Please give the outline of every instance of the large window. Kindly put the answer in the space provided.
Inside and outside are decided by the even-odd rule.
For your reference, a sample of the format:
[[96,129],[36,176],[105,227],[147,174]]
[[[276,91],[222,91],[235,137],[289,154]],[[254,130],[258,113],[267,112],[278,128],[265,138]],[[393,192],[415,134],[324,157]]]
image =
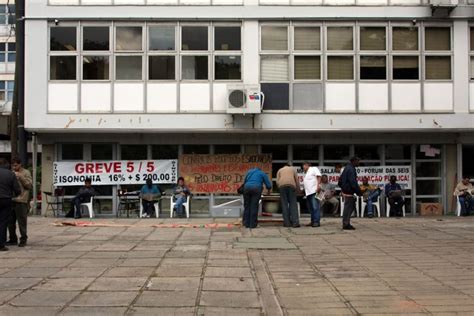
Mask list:
[[83,80],[109,80],[109,56],[94,56],[83,56]]
[[117,26],[116,29],[116,38],[115,45],[117,51],[142,51],[142,26]]
[[392,80],[420,80],[419,71],[419,28],[415,26],[394,26],[392,29]]
[[49,43],[50,53],[49,64],[50,74],[49,76],[50,80],[77,80],[77,28],[72,26],[50,27],[50,39]]
[[50,80],[76,80],[76,64],[77,56],[50,56]]
[[116,80],[142,80],[142,56],[116,56]]
[[7,101],[11,102],[13,100],[14,86],[14,81],[0,81],[0,101]]
[[328,80],[354,80],[354,66],[353,64],[354,60],[354,56],[327,56],[327,76]]
[[52,27],[50,30],[50,51],[76,51],[77,47],[77,27]]
[[5,62],[14,63],[16,60],[16,44],[14,43],[0,43],[0,62]]
[[203,56],[197,55],[199,56],[182,56],[182,80],[208,80],[208,55]]
[[12,25],[16,23],[15,6],[15,4],[8,4],[10,5],[1,4],[0,7],[0,24],[4,25],[7,24]]
[[155,56],[149,56],[149,80],[175,80],[175,55],[170,56],[166,55],[157,55]]
[[425,51],[425,80],[451,80],[451,27],[425,27],[425,41],[424,45]]
[[214,66],[215,80],[241,80],[242,76],[241,71],[241,26],[220,26],[216,25],[214,28]]
[[181,47],[183,51],[208,51],[208,26],[183,26],[181,30],[182,30],[181,37],[182,41],[181,43]]
[[330,26],[332,27],[327,27],[327,51],[350,51],[354,49],[353,28],[351,27],[334,27]]
[[109,37],[110,28],[107,26],[89,26],[83,27],[82,38],[83,44],[82,46],[84,51],[110,51],[110,35]]
[[175,39],[176,35],[175,26],[163,25],[165,26],[149,26],[149,51],[174,51],[176,48]]

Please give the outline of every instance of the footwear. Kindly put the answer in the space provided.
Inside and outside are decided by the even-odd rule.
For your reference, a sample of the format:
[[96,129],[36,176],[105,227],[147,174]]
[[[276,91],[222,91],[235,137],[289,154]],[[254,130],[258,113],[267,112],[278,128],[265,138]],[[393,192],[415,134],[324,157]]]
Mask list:
[[5,247],[0,248],[0,252],[3,251],[7,251],[10,249],[8,248],[4,246]]
[[349,224],[349,225],[342,226],[344,227],[341,229],[346,230],[355,230],[355,227]]
[[312,227],[320,227],[320,223],[314,223],[313,222]]
[[302,226],[299,224],[295,224],[291,227],[296,228],[298,228]]
[[27,243],[25,242],[27,241],[20,241],[20,244],[19,242],[18,247],[25,247]]
[[369,214],[368,217],[369,218],[373,218],[373,214]]
[[10,240],[6,242],[6,245],[18,245],[18,241],[14,240]]
[[288,224],[284,224],[283,227],[287,227],[288,228],[292,226]]
[[312,227],[313,225],[313,224],[311,221],[310,223],[305,225],[307,227]]

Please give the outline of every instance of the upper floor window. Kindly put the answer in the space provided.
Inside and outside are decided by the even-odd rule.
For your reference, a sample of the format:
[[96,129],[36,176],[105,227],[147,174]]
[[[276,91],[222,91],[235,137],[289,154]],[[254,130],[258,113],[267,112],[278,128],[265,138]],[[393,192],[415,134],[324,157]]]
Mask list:
[[0,5],[0,24],[4,24],[2,25],[8,24],[12,25],[16,23],[15,4],[10,4],[8,5]]
[[13,100],[14,86],[14,81],[0,81],[0,101],[7,101],[11,102]]
[[424,29],[424,36],[425,40],[424,44],[425,54],[425,80],[451,80],[452,76],[451,71],[452,73],[451,65],[452,61],[451,52],[451,28],[442,26],[426,26]]
[[419,47],[418,32],[418,27],[392,27],[392,51],[418,51]]
[[77,47],[77,27],[51,27],[50,30],[50,51],[76,51]]
[[85,26],[82,30],[82,47],[84,51],[110,51],[110,35],[109,37],[110,28],[107,26]]
[[349,26],[350,27],[334,27],[330,26],[332,27],[327,27],[327,50],[332,51],[340,51],[353,50],[354,48],[353,41],[354,43],[353,34],[353,28]]
[[268,51],[284,51],[288,50],[288,26],[282,26],[264,25],[261,29],[261,49]]
[[0,62],[15,62],[16,58],[16,44],[14,43],[0,43]]

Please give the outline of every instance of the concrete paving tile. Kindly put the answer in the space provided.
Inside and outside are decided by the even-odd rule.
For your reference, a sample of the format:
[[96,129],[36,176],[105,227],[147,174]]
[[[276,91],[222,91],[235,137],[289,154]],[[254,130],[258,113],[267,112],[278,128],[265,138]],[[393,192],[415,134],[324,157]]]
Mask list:
[[203,284],[203,290],[206,291],[256,291],[253,279],[251,278],[221,278],[205,277]]
[[142,293],[135,304],[135,306],[150,307],[194,307],[196,303],[197,294],[197,290],[195,291],[146,291]]
[[98,307],[121,306],[129,306],[138,294],[138,292],[124,291],[109,291],[105,292],[84,292],[79,295],[69,306],[93,306]]
[[68,267],[79,267],[84,268],[82,267],[93,268],[98,268],[114,266],[119,262],[116,258],[108,258],[90,259],[92,258],[86,259],[81,258],[76,260]]
[[42,281],[42,278],[0,278],[0,290],[22,290],[27,289],[37,284]]
[[121,277],[101,277],[97,279],[89,286],[88,291],[113,291],[117,290],[124,291],[138,291],[144,286],[147,279],[146,277],[129,277],[125,278]]
[[155,276],[164,277],[186,277],[201,276],[203,269],[201,266],[160,266],[156,271]]
[[47,316],[56,315],[61,308],[62,307],[23,307],[7,305],[2,305],[4,306],[0,306],[0,315],[5,316],[31,315],[40,316]]
[[64,316],[109,316],[124,315],[127,310],[127,307],[68,307],[62,311],[59,315]]
[[128,267],[154,267],[158,266],[161,260],[160,256],[159,258],[133,258],[125,259],[121,262],[117,265],[119,266]]
[[95,277],[97,277],[103,273],[108,268],[106,267],[100,267],[102,268],[94,267],[89,267],[85,268],[77,267],[66,267],[51,276],[53,278],[61,278],[65,277],[72,278]]
[[200,277],[155,277],[151,279],[151,285],[146,289],[150,290],[171,291],[197,291],[199,287],[200,283]]
[[258,294],[254,292],[228,292],[202,291],[201,297],[199,305],[203,306],[224,307],[235,307],[242,308],[240,307],[251,308],[260,308],[261,306],[259,299]]
[[68,266],[68,265],[76,260],[76,259],[72,258],[66,259],[60,259],[54,258],[56,259],[36,259],[29,261],[26,265],[25,263],[24,267],[45,268],[49,268],[58,267],[60,268]]
[[23,268],[18,268],[10,271],[6,276],[10,277],[27,278],[43,278],[48,277],[54,274],[55,274],[61,270],[61,268],[44,268],[46,267],[41,268],[31,267],[21,267]]
[[0,305],[9,300],[15,296],[21,293],[21,290],[8,290],[6,291],[0,291]]
[[321,308],[317,307],[319,308],[309,309],[288,309],[286,310],[288,315],[291,316],[312,316],[316,315],[341,316],[345,316],[354,315],[352,312],[349,308]]
[[177,307],[176,308],[172,307],[133,307],[126,315],[139,315],[162,316],[191,316],[195,315],[194,311],[194,307],[185,307],[181,308]]
[[132,277],[130,276],[139,277],[148,277],[154,272],[155,268],[153,267],[122,267],[118,266],[120,267],[115,267],[108,270],[104,273],[103,277]]
[[237,308],[215,307],[199,307],[197,314],[197,315],[202,316],[200,315],[211,316],[218,316],[222,315],[231,316],[261,316],[262,312],[260,308]]
[[250,268],[242,267],[207,267],[206,269],[205,276],[208,277],[252,277],[251,271]]
[[84,277],[82,278],[51,278],[43,280],[40,284],[36,285],[33,289],[35,290],[54,291],[82,291],[90,284],[94,281],[94,278],[88,278]]
[[65,305],[69,302],[76,296],[80,293],[77,291],[51,291],[33,290],[29,290],[14,298],[9,304],[15,306],[56,306],[60,307]]

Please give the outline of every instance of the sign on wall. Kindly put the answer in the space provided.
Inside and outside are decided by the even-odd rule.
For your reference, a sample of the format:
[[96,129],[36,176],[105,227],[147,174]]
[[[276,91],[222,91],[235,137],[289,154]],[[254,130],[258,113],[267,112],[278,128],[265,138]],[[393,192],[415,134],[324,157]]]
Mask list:
[[56,186],[72,186],[83,185],[86,178],[90,178],[93,185],[116,185],[139,184],[144,184],[147,178],[151,178],[155,184],[177,183],[178,160],[142,160],[140,161],[98,161],[86,162],[82,161],[78,162],[62,161],[53,163],[53,184]]
[[[391,175],[395,175],[397,178],[397,182],[404,190],[412,188],[411,166],[371,166],[367,167],[357,167],[358,181],[360,185],[365,177],[369,179],[369,184],[381,187],[388,183]],[[322,175],[327,175],[329,183],[337,185],[339,179],[340,173],[336,173],[334,167],[320,166],[322,167],[318,167]],[[301,168],[298,168],[298,175],[301,186],[304,175]]]
[[257,167],[261,169],[271,177],[272,165],[272,159],[271,155],[252,154],[220,154],[216,155],[181,155],[179,162],[179,170],[180,176],[184,177],[187,185],[193,193],[236,193],[237,189],[243,182],[246,173],[249,169]]

